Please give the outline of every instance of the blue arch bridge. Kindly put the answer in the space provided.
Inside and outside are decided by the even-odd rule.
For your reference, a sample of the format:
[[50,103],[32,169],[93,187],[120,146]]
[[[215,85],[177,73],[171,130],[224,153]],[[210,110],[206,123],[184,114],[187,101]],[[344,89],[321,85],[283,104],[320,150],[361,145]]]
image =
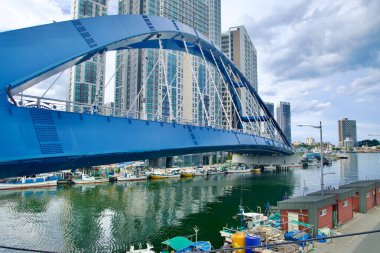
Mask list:
[[[31,174],[70,168],[194,153],[218,151],[231,151],[244,154],[273,155],[292,155],[291,148],[283,133],[248,80],[229,58],[207,38],[192,28],[176,21],[160,17],[139,15],[122,15],[81,19],[55,23],[0,33],[0,177],[6,177]],[[212,122],[210,114],[210,108],[205,106],[204,89],[195,83],[201,104],[203,120],[189,122],[170,111],[169,115],[158,115],[152,118],[143,113],[133,113],[127,110],[115,111],[93,102],[88,108],[83,104],[51,98],[37,97],[23,95],[23,91],[68,68],[84,62],[94,56],[113,50],[129,50],[146,48],[155,49],[161,52],[165,50],[181,51],[186,55],[191,55],[203,63],[209,73],[216,73],[215,78],[209,83],[216,89],[215,100],[221,105],[224,124]],[[243,89],[254,97],[251,112],[247,114],[241,101],[241,95]],[[172,98],[167,80],[163,86],[168,99]],[[142,96],[141,90],[146,89],[143,84],[137,98]],[[226,94],[218,93],[225,87]],[[165,61],[164,57],[160,57],[160,61]]]

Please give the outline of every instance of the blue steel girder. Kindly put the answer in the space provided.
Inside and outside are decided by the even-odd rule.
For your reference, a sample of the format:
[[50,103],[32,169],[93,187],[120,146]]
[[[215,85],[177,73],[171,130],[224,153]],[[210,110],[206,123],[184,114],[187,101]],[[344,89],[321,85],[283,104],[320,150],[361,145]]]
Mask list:
[[[198,46],[202,47],[205,57],[210,63],[222,66],[222,61],[246,83],[250,91],[265,111],[268,117],[272,117],[267,110],[262,101],[248,81],[232,62],[207,38],[190,27],[175,21],[161,17],[133,15],[123,15],[92,18],[61,22],[0,33],[0,118],[3,122],[0,126],[0,177],[30,174],[45,171],[116,162],[221,150],[251,153],[288,155],[292,153],[290,146],[276,122],[272,119],[278,131],[283,138],[283,143],[265,138],[232,131],[168,123],[65,112],[51,111],[42,109],[24,108],[9,104],[6,95],[16,94],[63,70],[80,63],[97,54],[112,50],[135,48],[159,48],[160,39],[164,48],[186,52],[183,41],[186,41],[190,53],[197,56],[202,56]],[[227,84],[232,87],[223,68],[221,69]],[[216,63],[212,59],[215,55]]]
[[[15,94],[32,86],[49,77],[86,60],[97,54],[113,50],[136,48],[159,48],[159,40],[161,40],[164,49],[176,50],[185,52],[186,50],[183,42],[186,41],[189,53],[198,56],[203,57],[198,46],[202,47],[206,60],[213,64],[217,64],[230,88],[234,87],[229,80],[227,71],[221,66],[226,66],[240,77],[241,81],[247,84],[247,88],[256,99],[265,113],[272,121],[285,144],[291,147],[280,128],[253,87],[233,62],[206,37],[192,28],[179,22],[162,17],[139,15],[115,15],[60,22],[0,33],[0,103],[5,103],[6,88],[9,86],[11,92]],[[236,98],[236,94],[232,93],[238,106],[241,102]],[[216,63],[212,60],[214,55]]]

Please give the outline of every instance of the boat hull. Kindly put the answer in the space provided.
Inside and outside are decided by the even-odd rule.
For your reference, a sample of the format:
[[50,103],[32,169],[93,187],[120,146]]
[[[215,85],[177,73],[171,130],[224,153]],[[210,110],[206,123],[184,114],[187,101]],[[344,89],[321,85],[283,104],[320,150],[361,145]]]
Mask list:
[[108,181],[106,178],[105,180],[103,179],[87,180],[75,179],[73,181],[74,184],[82,185],[83,184],[96,184],[108,182]]
[[227,170],[226,173],[229,174],[246,173],[251,173],[251,170]]
[[117,181],[119,182],[120,180],[120,182],[127,181],[142,181],[147,180],[148,177],[146,176],[143,176],[139,177],[128,177],[130,178],[124,177],[117,177]]
[[182,173],[181,176],[184,177],[193,177],[194,175],[194,173]]
[[17,184],[9,183],[0,183],[0,190],[4,190],[21,189],[35,188],[46,187],[50,187],[57,186],[57,180],[52,180],[54,181],[48,181],[32,183]]
[[176,178],[180,178],[181,175],[157,175],[153,174],[149,176],[151,177],[149,178],[154,179],[165,179]]

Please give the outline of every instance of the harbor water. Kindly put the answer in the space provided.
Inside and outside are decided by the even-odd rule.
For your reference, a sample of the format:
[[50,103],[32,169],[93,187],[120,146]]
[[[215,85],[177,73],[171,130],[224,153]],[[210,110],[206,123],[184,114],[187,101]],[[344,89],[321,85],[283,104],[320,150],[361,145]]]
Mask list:
[[[109,184],[74,186],[60,186],[52,188],[6,191],[0,191],[0,245],[60,252],[125,252],[132,244],[136,248],[148,242],[154,245],[156,251],[160,250],[162,241],[180,235],[193,235],[195,226],[199,227],[198,240],[209,240],[214,247],[219,248],[223,242],[219,232],[225,225],[237,227],[238,221],[234,219],[240,203],[248,210],[257,211],[258,205],[262,208],[268,202],[273,206],[286,195],[290,197],[302,195],[320,189],[320,167],[310,167],[306,169],[294,169],[288,172],[274,173],[222,175],[184,179],[174,179],[140,182],[122,182]],[[325,186],[337,187],[341,184],[359,180],[380,178],[380,154],[349,154],[349,159],[334,161],[331,166],[325,167]],[[0,252],[9,252],[1,249]]]

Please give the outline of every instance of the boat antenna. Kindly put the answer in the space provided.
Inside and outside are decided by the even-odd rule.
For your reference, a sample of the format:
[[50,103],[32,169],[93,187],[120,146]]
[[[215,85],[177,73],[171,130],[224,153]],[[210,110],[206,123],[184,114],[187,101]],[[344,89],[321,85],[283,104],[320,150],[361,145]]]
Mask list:
[[199,241],[197,240],[197,236],[199,229],[196,225],[193,229],[195,232],[195,242]]

